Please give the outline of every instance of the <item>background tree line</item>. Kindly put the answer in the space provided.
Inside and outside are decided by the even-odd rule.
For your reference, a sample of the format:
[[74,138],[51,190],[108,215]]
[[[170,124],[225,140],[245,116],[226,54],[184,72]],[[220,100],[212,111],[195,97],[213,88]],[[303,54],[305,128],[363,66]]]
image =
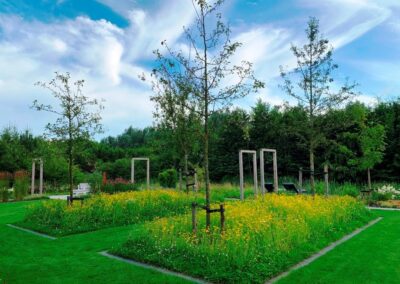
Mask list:
[[[316,171],[320,171],[325,162],[331,166],[331,177],[338,181],[346,180],[365,183],[367,179],[367,167],[373,167],[371,174],[373,179],[387,181],[398,181],[400,177],[400,100],[389,102],[382,102],[371,108],[359,102],[351,102],[342,108],[329,110],[325,113],[315,117],[315,123],[321,126],[323,140],[315,150],[315,159]],[[300,106],[272,106],[259,100],[249,111],[239,108],[221,110],[212,114],[209,121],[210,133],[210,177],[213,182],[238,181],[238,150],[243,149],[275,148],[278,152],[278,161],[279,175],[295,179],[299,168],[308,168],[309,162],[307,143],[304,139],[307,132],[307,110]],[[99,141],[84,140],[79,142],[75,157],[74,176],[76,181],[87,179],[89,174],[106,172],[110,178],[122,177],[126,179],[130,178],[130,158],[136,156],[150,157],[152,177],[157,177],[159,172],[169,168],[181,168],[184,163],[180,147],[177,147],[176,136],[173,128],[159,126],[141,129],[129,128],[116,137],[109,136]],[[45,139],[40,136],[35,136],[29,131],[19,131],[13,127],[7,127],[0,132],[0,171],[12,172],[23,169],[30,171],[32,158],[43,157],[45,164],[45,178],[47,183],[60,184],[67,184],[68,164],[65,154],[65,142]],[[200,167],[202,160],[201,141],[196,135],[196,130],[191,128],[194,134],[189,137],[191,148],[188,158],[189,164],[194,167]],[[144,178],[144,167],[137,166],[139,178]],[[272,163],[266,163],[266,171],[271,171]],[[247,173],[250,173],[250,161],[245,164]],[[196,123],[190,127],[203,127]]]

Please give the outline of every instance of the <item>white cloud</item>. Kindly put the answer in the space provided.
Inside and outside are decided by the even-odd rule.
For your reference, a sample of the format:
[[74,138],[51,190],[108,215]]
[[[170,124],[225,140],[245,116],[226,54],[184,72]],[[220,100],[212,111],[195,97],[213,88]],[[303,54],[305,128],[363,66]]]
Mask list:
[[[51,95],[45,90],[32,86],[36,81],[47,81],[54,77],[54,71],[70,72],[74,79],[85,79],[85,95],[105,99],[104,123],[110,134],[117,134],[130,125],[141,127],[151,124],[154,107],[150,101],[151,89],[149,82],[144,83],[137,77],[143,73],[150,73],[147,66],[140,64],[140,60],[152,58],[152,50],[160,46],[161,40],[166,39],[173,45],[183,32],[183,25],[189,25],[193,19],[192,9],[189,10],[188,2],[183,0],[165,4],[158,10],[151,13],[135,8],[130,0],[112,7],[117,11],[125,5],[133,5],[124,13],[131,23],[129,27],[123,29],[105,20],[93,20],[83,16],[47,23],[35,20],[27,20],[17,16],[0,14],[0,61],[5,68],[0,68],[0,117],[6,126],[10,123],[22,128],[27,127],[32,128],[37,134],[41,133],[46,122],[52,119],[52,115],[40,115],[29,108],[35,98],[45,102],[51,102]],[[177,13],[170,13],[170,9],[175,9]]]

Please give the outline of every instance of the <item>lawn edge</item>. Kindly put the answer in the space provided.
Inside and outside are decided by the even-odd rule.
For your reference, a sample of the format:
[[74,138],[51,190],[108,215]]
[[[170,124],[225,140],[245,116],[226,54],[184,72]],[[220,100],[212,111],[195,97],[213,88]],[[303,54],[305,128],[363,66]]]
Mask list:
[[266,281],[265,284],[270,284],[275,283],[283,278],[284,278],[294,271],[306,266],[323,256],[343,243],[349,240],[363,231],[374,225],[383,219],[383,217],[378,217],[365,225],[357,229],[351,233],[332,243],[318,252],[314,254],[306,259],[301,261],[284,272]]
[[54,240],[55,240],[58,238],[45,234],[32,230],[21,227],[11,224],[6,224],[6,226],[22,231],[38,236],[49,239]]
[[383,207],[379,207],[369,206],[365,208],[368,208],[366,209],[373,210],[377,210],[392,211],[400,211],[400,209],[398,208]]
[[168,269],[152,265],[146,263],[140,262],[122,257],[112,254],[107,251],[100,251],[99,254],[106,257],[120,261],[133,265],[143,268],[153,270],[164,274],[173,276],[181,278],[195,283],[204,284],[209,284],[212,282],[208,282],[204,280],[197,278],[181,273],[169,270]]

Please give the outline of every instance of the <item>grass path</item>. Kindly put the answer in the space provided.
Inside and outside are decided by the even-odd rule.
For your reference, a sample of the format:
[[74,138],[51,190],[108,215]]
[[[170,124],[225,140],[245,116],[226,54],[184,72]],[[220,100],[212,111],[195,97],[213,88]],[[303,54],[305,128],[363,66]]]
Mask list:
[[351,283],[375,283],[379,284],[388,283],[400,283],[400,212],[392,211],[382,211],[374,210],[375,215],[384,217],[384,219],[360,234],[348,241],[344,243],[309,265],[305,267],[293,272],[287,277],[277,282],[278,284],[299,283],[336,283],[340,284]]
[[24,210],[29,202],[0,204],[0,283],[110,283],[189,283],[184,280],[146,269],[133,266],[129,264],[107,258],[98,254],[98,252],[108,249],[118,242],[125,240],[132,230],[132,226],[113,228],[89,233],[70,236],[51,240],[6,226],[6,224],[18,221],[23,218]]

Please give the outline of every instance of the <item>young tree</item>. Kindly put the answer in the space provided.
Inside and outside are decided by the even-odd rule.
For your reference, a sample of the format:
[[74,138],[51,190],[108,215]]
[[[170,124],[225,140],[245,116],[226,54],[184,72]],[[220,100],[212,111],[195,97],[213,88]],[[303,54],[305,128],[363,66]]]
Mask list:
[[71,87],[71,77],[69,73],[63,74],[55,72],[55,78],[48,82],[37,82],[35,85],[42,87],[50,91],[54,98],[58,99],[59,105],[57,108],[51,105],[40,104],[36,99],[33,103],[33,108],[39,111],[44,111],[52,113],[58,116],[55,122],[46,124],[46,129],[49,135],[55,137],[61,141],[65,141],[67,145],[68,169],[68,176],[70,196],[72,203],[73,191],[73,164],[75,153],[75,149],[80,140],[88,139],[97,133],[102,133],[101,117],[100,113],[103,108],[102,104],[96,99],[91,99],[83,94],[82,91],[84,80],[75,81]]
[[[223,23],[221,14],[216,12],[224,1],[218,0],[212,4],[205,0],[192,0],[196,15],[195,23],[192,28],[184,28],[185,35],[189,52],[175,51],[163,40],[162,44],[166,47],[167,54],[165,55],[159,51],[155,51],[157,58],[157,65],[153,73],[163,85],[166,91],[159,95],[167,95],[169,90],[179,90],[183,84],[188,97],[186,108],[195,112],[202,118],[203,129],[202,133],[203,139],[203,161],[206,197],[206,208],[210,209],[209,151],[209,118],[213,111],[228,106],[235,99],[245,96],[251,92],[263,87],[263,83],[253,77],[252,63],[244,61],[237,64],[231,62],[232,57],[241,44],[237,42],[233,42],[230,37],[231,32],[228,26]],[[210,214],[207,209],[206,220],[206,227],[210,228]]]
[[315,194],[314,175],[314,153],[316,148],[323,139],[322,133],[319,127],[315,123],[316,117],[325,113],[330,108],[340,105],[354,95],[355,84],[350,84],[346,81],[344,85],[337,90],[331,87],[334,81],[332,72],[339,67],[333,63],[332,57],[333,49],[327,40],[321,34],[319,28],[319,21],[313,17],[309,20],[306,31],[307,43],[300,47],[292,45],[291,50],[296,58],[297,66],[292,70],[286,72],[281,65],[281,76],[284,81],[281,87],[290,96],[297,99],[298,103],[306,109],[308,114],[307,137],[309,153],[310,173],[310,184],[313,194]]
[[175,85],[170,85],[165,89],[163,78],[158,78],[159,81],[153,82],[153,90],[156,94],[150,99],[156,103],[156,111],[154,115],[158,123],[159,129],[165,130],[166,134],[164,136],[168,141],[171,147],[178,156],[180,161],[180,167],[183,164],[185,176],[188,172],[189,154],[195,149],[198,144],[197,142],[201,137],[201,118],[196,111],[193,110],[197,107],[188,98],[190,88],[186,88],[185,81]]
[[370,172],[373,167],[377,164],[381,162],[383,158],[385,147],[385,128],[380,124],[370,127],[365,127],[361,133],[360,140],[362,155],[359,162],[359,166],[361,170],[367,170],[368,182],[368,189],[371,189],[371,176]]

